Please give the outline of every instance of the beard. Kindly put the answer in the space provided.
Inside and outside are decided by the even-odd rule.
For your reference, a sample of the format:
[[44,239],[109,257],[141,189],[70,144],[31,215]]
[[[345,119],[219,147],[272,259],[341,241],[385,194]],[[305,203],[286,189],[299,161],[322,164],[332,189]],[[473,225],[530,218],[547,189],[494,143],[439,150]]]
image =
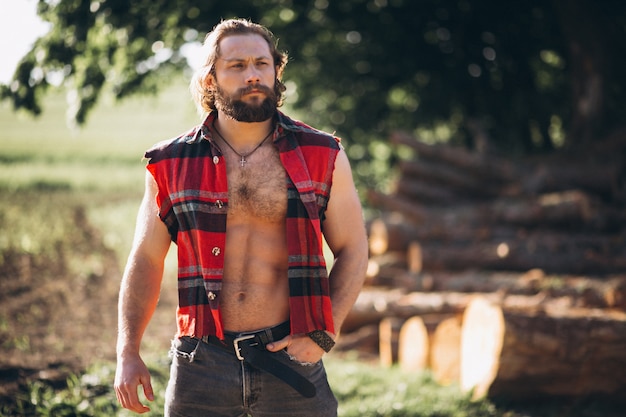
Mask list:
[[[224,114],[240,122],[263,122],[273,117],[276,112],[278,100],[277,95],[273,90],[265,86],[259,85],[252,85],[238,90],[232,95],[227,95],[218,85],[215,94],[215,107]],[[242,100],[243,96],[254,90],[260,90],[266,97],[259,103],[256,101],[251,103],[247,103]]]

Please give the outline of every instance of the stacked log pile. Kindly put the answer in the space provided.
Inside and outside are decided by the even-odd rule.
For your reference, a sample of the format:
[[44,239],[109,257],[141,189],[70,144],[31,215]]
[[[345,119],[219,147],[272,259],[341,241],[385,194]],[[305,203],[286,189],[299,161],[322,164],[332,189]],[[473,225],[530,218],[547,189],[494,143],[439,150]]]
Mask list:
[[[400,162],[400,173],[395,192],[389,196],[371,190],[368,196],[369,203],[387,213],[401,213],[400,226],[407,230],[388,232],[403,234],[401,240],[390,244],[405,245],[407,238],[419,243],[424,267],[431,269],[459,269],[474,268],[524,271],[535,268],[557,273],[600,274],[626,270],[626,192],[624,182],[626,157],[620,143],[604,153],[599,151],[589,152],[583,156],[560,155],[514,162],[497,156],[467,151],[458,147],[426,145],[405,134],[397,133],[391,136],[392,143],[409,147],[417,154],[417,158]],[[390,224],[389,228],[397,228],[399,224]],[[376,235],[371,239],[385,239]]]
[[576,396],[601,394],[626,397],[626,191],[624,186],[626,141],[623,137],[609,146],[610,153],[597,150],[583,157],[558,160],[554,157],[516,162],[448,146],[426,145],[401,132],[391,136],[392,143],[410,147],[418,157],[400,164],[400,174],[395,192],[386,195],[373,191],[367,196],[371,205],[380,208],[380,215],[369,222],[370,263],[365,287],[344,324],[338,348],[357,349],[376,355],[383,366],[398,364],[408,371],[430,370],[441,384],[458,383],[464,390],[473,391],[475,399],[482,396],[535,397],[543,395]]

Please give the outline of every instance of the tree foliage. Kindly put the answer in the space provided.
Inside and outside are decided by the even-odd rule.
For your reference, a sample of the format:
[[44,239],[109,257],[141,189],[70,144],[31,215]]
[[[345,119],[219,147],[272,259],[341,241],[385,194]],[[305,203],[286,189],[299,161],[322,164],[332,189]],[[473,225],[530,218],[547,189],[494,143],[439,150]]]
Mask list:
[[285,77],[291,92],[290,104],[306,113],[306,121],[324,129],[335,130],[350,143],[350,157],[368,162],[368,170],[390,157],[383,145],[391,129],[406,129],[432,141],[451,141],[475,147],[485,145],[508,153],[533,153],[582,144],[598,138],[619,124],[625,109],[622,57],[626,51],[626,3],[618,0],[533,0],[506,2],[495,0],[254,0],[243,2],[160,0],[38,0],[38,14],[53,25],[51,31],[37,41],[34,49],[22,59],[11,84],[3,87],[2,97],[12,100],[14,107],[40,113],[40,98],[52,79],[63,79],[73,91],[72,118],[81,125],[106,86],[120,99],[142,91],[156,91],[172,73],[187,66],[183,53],[186,43],[201,42],[205,34],[223,18],[245,17],[269,26],[280,40],[279,46],[289,52],[290,60]]

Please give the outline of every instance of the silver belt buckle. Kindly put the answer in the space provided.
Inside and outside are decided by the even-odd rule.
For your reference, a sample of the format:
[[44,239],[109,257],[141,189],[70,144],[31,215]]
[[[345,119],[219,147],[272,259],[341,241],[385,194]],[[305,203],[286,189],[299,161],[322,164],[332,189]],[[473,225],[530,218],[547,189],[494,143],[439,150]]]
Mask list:
[[246,340],[252,339],[256,336],[254,335],[244,335],[246,336],[241,336],[234,339],[233,341],[234,351],[236,355],[237,358],[241,361],[245,360],[243,359],[245,358],[241,356],[241,348],[239,347],[239,343]]

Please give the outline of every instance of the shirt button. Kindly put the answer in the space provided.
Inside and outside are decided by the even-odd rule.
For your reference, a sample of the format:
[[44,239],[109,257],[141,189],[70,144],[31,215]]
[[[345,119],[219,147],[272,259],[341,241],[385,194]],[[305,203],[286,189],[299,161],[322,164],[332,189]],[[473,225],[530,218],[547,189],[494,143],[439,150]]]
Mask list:
[[213,163],[217,165],[219,162],[219,158],[218,156],[214,156],[213,159]]
[[212,250],[213,255],[216,256],[220,255],[221,251],[222,250],[218,247],[214,247]]
[[215,300],[216,296],[216,294],[212,292],[208,292],[208,299],[212,301]]
[[222,207],[223,209],[223,202],[221,200],[217,200],[215,204],[217,207],[221,209]]

